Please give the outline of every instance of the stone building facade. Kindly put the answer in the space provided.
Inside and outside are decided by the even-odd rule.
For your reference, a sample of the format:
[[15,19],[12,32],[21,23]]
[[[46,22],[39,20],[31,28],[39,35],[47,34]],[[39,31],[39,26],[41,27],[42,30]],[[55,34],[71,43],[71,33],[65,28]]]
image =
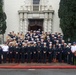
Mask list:
[[61,32],[61,30],[59,26],[59,21],[58,14],[59,4],[60,0],[4,0],[4,6],[3,8],[7,16],[7,21],[6,19],[7,23],[7,27],[6,34],[7,34],[11,31],[19,32],[23,32],[25,33],[29,30],[35,30],[35,29],[37,30],[38,28],[46,32],[54,33],[57,32]]

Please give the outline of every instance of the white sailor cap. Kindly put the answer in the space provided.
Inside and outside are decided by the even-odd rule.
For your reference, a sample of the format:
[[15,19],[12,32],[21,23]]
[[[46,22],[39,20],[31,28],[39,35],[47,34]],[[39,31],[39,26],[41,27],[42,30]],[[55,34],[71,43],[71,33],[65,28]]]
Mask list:
[[52,44],[49,44],[49,46],[52,46]]
[[37,41],[39,41],[39,38],[37,38]]
[[25,42],[24,42],[21,44],[25,44]]
[[52,42],[49,43],[52,44]]
[[46,42],[44,42],[44,45],[46,45]]
[[58,45],[61,46],[61,44]]
[[36,42],[33,43],[36,44]]
[[50,37],[48,37],[47,40],[50,40]]
[[32,41],[35,39],[31,38]]
[[64,45],[67,45],[67,43],[64,43]]
[[64,42],[64,40],[61,41]]
[[68,43],[68,45],[71,45],[71,43]]
[[57,37],[54,37],[55,40]]
[[39,36],[34,36],[37,38]]
[[40,41],[38,41],[36,42],[40,43]]

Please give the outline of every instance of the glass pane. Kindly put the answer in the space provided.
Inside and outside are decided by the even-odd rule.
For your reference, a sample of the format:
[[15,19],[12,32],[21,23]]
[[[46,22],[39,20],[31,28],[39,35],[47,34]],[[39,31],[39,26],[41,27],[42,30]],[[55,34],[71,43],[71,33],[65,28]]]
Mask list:
[[40,0],[33,0],[33,4],[39,4]]
[[39,11],[39,6],[33,6],[33,11]]

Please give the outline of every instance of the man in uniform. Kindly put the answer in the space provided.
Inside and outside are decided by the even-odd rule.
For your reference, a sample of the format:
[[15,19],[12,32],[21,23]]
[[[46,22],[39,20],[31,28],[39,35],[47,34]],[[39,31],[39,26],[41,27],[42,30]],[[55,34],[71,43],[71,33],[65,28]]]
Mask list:
[[2,63],[2,57],[1,59],[2,51],[2,47],[0,45],[0,63]]
[[48,53],[48,62],[51,63],[53,58],[53,51],[52,44],[49,44]]
[[30,42],[28,42],[27,51],[27,63],[30,63],[31,61],[31,46]]
[[46,63],[47,51],[48,49],[46,43],[44,41],[44,45],[42,49],[43,61],[43,63]]
[[57,54],[58,62],[62,62],[62,50],[61,45],[60,43],[57,49]]
[[40,63],[42,58],[42,48],[40,42],[41,41],[38,41],[37,50],[37,62]]
[[10,42],[9,45],[9,63],[12,63],[13,61],[13,57],[14,47],[12,42]]
[[6,45],[6,41],[2,47],[3,51],[3,62],[6,63],[7,59],[8,50],[9,48],[7,44]]
[[71,47],[71,43],[68,43],[67,50],[67,62],[68,64],[72,64],[72,56]]
[[57,49],[55,44],[53,44],[53,62],[56,62],[57,54]]
[[71,46],[72,58],[73,59],[72,62],[73,66],[75,61],[76,55],[76,42],[73,42],[73,45]]
[[36,42],[34,42],[33,51],[33,62],[36,62],[37,60],[37,49]]
[[67,45],[68,44],[64,43],[63,54],[63,59],[66,64],[67,62]]
[[19,62],[20,50],[18,46],[18,44],[17,42],[14,50],[15,54],[15,63],[19,63]]
[[25,61],[25,43],[23,41],[20,53],[21,55],[21,62],[24,63]]

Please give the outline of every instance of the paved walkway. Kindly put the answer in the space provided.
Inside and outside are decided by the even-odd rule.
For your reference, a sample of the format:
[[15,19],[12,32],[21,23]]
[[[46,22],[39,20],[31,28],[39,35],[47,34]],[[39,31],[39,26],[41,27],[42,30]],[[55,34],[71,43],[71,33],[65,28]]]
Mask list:
[[76,69],[0,69],[0,75],[76,75]]
[[3,63],[1,64],[0,65],[0,69],[76,69],[76,66],[74,65],[72,65],[64,63],[49,63],[43,64],[45,63]]

